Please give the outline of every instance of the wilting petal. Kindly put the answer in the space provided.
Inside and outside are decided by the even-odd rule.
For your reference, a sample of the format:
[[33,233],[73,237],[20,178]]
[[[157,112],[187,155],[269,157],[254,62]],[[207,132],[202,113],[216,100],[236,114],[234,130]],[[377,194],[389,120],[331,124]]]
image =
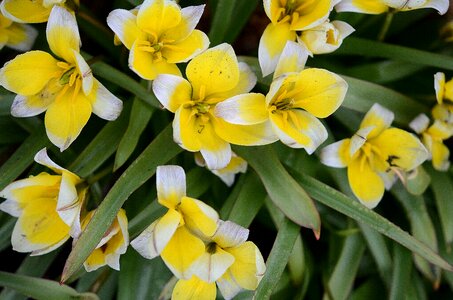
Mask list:
[[230,124],[222,119],[218,118],[215,121],[215,129],[217,134],[224,140],[228,142],[233,144],[246,146],[259,145],[266,145],[274,142],[278,140],[278,138],[273,129],[271,122],[269,121],[253,125],[244,125]]
[[221,277],[232,264],[235,260],[234,256],[230,254],[224,250],[214,243],[206,245],[206,252],[193,264],[191,268],[191,272],[202,280],[208,282],[214,282]]
[[310,154],[314,152],[320,144],[322,144],[327,138],[327,131],[321,122],[311,114],[302,110],[293,110],[289,111],[285,111],[281,113],[270,114],[273,127],[275,132],[283,143],[292,148],[303,148]]
[[6,44],[9,47],[16,50],[25,52],[31,49],[36,38],[38,34],[37,30],[30,26],[25,24],[13,24],[8,27],[8,40]]
[[165,166],[158,166],[156,172],[156,177],[157,195],[159,203],[169,208],[173,209],[180,204],[181,200],[186,194],[186,180],[185,173],[182,167],[178,166],[172,166],[169,165]]
[[371,139],[381,134],[385,129],[389,128],[394,118],[394,113],[386,108],[377,103],[375,103],[370,109],[365,116],[360,124],[360,128],[364,128],[374,126],[373,130],[368,134],[367,139]]
[[4,16],[16,22],[23,23],[41,23],[47,21],[50,13],[50,9],[43,6],[41,1],[19,0],[3,0],[0,5],[1,11]]
[[203,202],[199,200],[187,197],[183,197],[181,201],[180,207],[180,211],[182,212],[186,226],[193,232],[200,233],[205,236],[210,237],[216,232],[217,228],[217,224],[219,217],[216,211],[208,205]]
[[250,93],[235,96],[219,103],[216,106],[214,112],[216,116],[221,118],[230,123],[241,125],[251,125],[264,122],[269,119],[269,114],[267,110],[264,95],[257,93]]
[[189,63],[186,70],[187,77],[193,88],[193,97],[196,98],[202,93],[205,95],[209,95],[227,91],[233,88],[238,84],[239,76],[239,68],[236,56],[231,45],[224,43],[207,50],[193,59]]
[[350,186],[354,194],[360,201],[363,204],[369,208],[374,208],[379,202],[382,198],[384,193],[385,188],[383,179],[375,172],[371,168],[365,157],[361,156],[353,160],[352,160],[348,167],[348,178]]
[[440,142],[433,142],[431,148],[432,159],[433,167],[437,170],[442,171],[446,171],[449,169],[450,163],[449,158],[450,152],[447,146]]
[[166,59],[168,63],[179,63],[188,61],[194,57],[208,48],[209,44],[209,39],[205,33],[199,30],[194,30],[189,36],[184,39],[164,46],[161,51],[162,55]]
[[260,40],[258,52],[258,56],[263,76],[263,77],[268,75],[272,73],[276,68],[280,57],[287,42],[288,41],[296,41],[296,33],[290,30],[290,23],[284,23],[274,24],[270,23],[266,28]]
[[384,13],[388,11],[389,7],[381,2],[383,1],[369,0],[343,0],[335,6],[336,12],[355,12],[371,14],[379,14]]
[[80,46],[81,44],[79,32],[76,20],[74,14],[70,12],[61,6],[55,5],[52,9],[47,25],[46,34],[50,49],[57,55],[70,63],[76,63],[72,49],[79,53]]
[[35,116],[47,110],[47,109],[54,99],[50,98],[40,97],[40,93],[36,95],[28,96],[17,95],[14,99],[13,103],[11,107],[11,115],[15,117],[28,117]]
[[236,247],[244,243],[248,238],[249,230],[233,222],[229,221],[220,221],[217,230],[212,238],[213,241],[221,247],[224,248]]
[[288,93],[294,93],[294,107],[302,108],[318,118],[324,118],[334,113],[342,103],[346,94],[348,86],[345,80],[333,73],[322,69],[311,68],[311,69],[304,70],[298,75],[294,79],[295,84],[294,89],[296,91],[289,90]]
[[180,279],[176,284],[173,290],[171,299],[175,300],[211,300],[216,298],[216,287],[215,283],[208,283],[194,276],[189,280],[184,280]]
[[123,105],[122,101],[113,94],[102,85],[98,80],[94,79],[93,87],[91,93],[87,97],[91,103],[92,107],[93,113],[105,120],[111,121],[117,119],[121,113]]
[[159,101],[165,108],[174,113],[182,104],[190,101],[192,96],[192,88],[189,82],[183,78],[179,76],[165,74],[161,74],[154,79],[152,88],[154,93]]
[[116,35],[126,47],[126,48],[130,50],[135,40],[141,36],[141,32],[137,25],[137,19],[136,15],[129,11],[124,9],[115,9],[108,15],[107,20],[107,24]]
[[7,89],[15,93],[27,96],[34,95],[38,93],[45,87],[49,80],[59,74],[61,70],[57,65],[58,61],[49,54],[42,51],[32,51],[19,55],[14,59],[6,63],[2,69],[0,69],[0,84]]
[[190,233],[185,226],[181,226],[176,231],[161,254],[162,259],[177,278],[184,279],[190,278],[192,274],[190,274],[189,269],[194,262],[205,252],[205,244],[198,238]]
[[161,35],[161,40],[170,40],[179,41],[184,39],[188,37],[194,30],[200,19],[204,11],[205,5],[200,5],[198,6],[192,6],[186,7],[181,9],[181,19],[178,25],[167,30]]
[[162,251],[168,243],[173,236],[180,223],[181,219],[181,215],[176,211],[170,208],[167,213],[162,217],[155,221],[149,226],[135,239],[131,243],[132,247],[144,257],[150,259],[157,257]]
[[180,8],[177,3],[173,1],[157,0],[145,0],[141,6],[137,15],[137,23],[139,28],[147,32],[152,32],[158,35],[163,32],[171,28],[176,26],[180,23],[181,19],[181,12]]
[[301,45],[293,41],[287,41],[279,60],[274,73],[274,79],[286,73],[295,72],[299,72],[303,70],[306,62],[308,58],[308,51]]
[[347,166],[351,158],[349,154],[350,139],[343,139],[343,140],[336,142],[325,147],[321,150],[320,157],[322,163],[326,165],[332,167],[341,168]]
[[237,85],[233,88],[225,92],[217,93],[210,95],[209,99],[215,98],[219,99],[219,101],[241,94],[247,93],[251,91],[255,85],[257,80],[256,76],[251,69],[247,64],[243,62],[239,62],[239,79]]
[[77,95],[73,95],[74,91],[70,90],[68,92],[49,106],[45,116],[45,124],[47,135],[53,144],[60,148],[61,151],[65,150],[78,136],[90,117],[92,109],[89,100],[81,93],[77,93]]

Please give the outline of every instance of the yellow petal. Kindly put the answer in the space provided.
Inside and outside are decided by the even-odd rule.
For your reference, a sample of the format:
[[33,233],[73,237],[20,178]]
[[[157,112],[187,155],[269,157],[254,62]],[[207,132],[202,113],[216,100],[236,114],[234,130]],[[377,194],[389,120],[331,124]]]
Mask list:
[[249,230],[231,221],[225,221],[219,220],[218,228],[214,235],[212,239],[216,244],[223,248],[227,248],[236,247],[244,243],[248,238]]
[[365,116],[361,123],[360,128],[373,127],[372,131],[368,133],[366,139],[371,139],[379,135],[385,130],[389,128],[394,118],[394,113],[382,106],[377,103],[375,103],[370,109]]
[[217,118],[215,121],[215,130],[218,136],[220,136],[224,140],[228,142],[233,144],[246,146],[261,145],[266,145],[274,142],[278,140],[278,138],[273,129],[271,122],[269,121],[253,125],[242,125],[232,124],[225,121],[223,119]]
[[93,82],[93,87],[90,94],[87,95],[88,100],[91,102],[92,108],[93,113],[102,119],[111,121],[116,120],[121,113],[123,106],[122,101],[113,94],[102,85],[98,80],[94,79]]
[[83,203],[82,202],[83,199],[79,199],[79,194],[76,186],[81,180],[69,171],[63,171],[57,203],[57,211],[60,217],[67,225],[71,227],[75,223],[79,223],[80,215],[81,208]]
[[[348,86],[345,80],[333,73],[322,69],[311,68],[311,69],[304,70],[294,78],[291,78],[291,81],[294,80],[295,87],[287,92],[291,93],[295,93],[294,98],[295,102],[294,107],[302,108],[318,118],[324,118],[334,113],[342,103],[346,94]],[[290,81],[288,77],[288,84]]]
[[201,17],[204,11],[205,5],[201,5],[197,6],[193,6],[185,7],[181,9],[181,19],[179,23],[174,27],[170,28],[162,33],[161,38],[163,40],[167,40],[180,41],[186,38],[193,32]]
[[48,53],[41,51],[31,51],[24,54],[19,55],[14,59],[5,64],[3,68],[0,71],[0,84],[7,89],[15,93],[27,96],[35,95],[43,89],[52,77],[58,75],[61,70],[57,65],[57,61]]
[[442,171],[446,171],[448,170],[450,166],[449,157],[450,153],[448,147],[443,144],[444,143],[438,142],[433,142],[431,152],[432,150],[432,159],[433,167],[437,170]]
[[65,150],[77,137],[80,133],[82,129],[88,121],[92,111],[90,102],[81,92],[77,93],[73,89],[69,89],[66,93],[54,102],[48,109],[45,116],[45,124],[47,135],[53,144],[60,148],[61,151]]
[[236,156],[233,151],[232,156],[230,162],[225,168],[216,170],[211,170],[211,172],[217,176],[229,187],[233,185],[235,177],[236,174],[241,173],[245,173],[247,170],[247,162],[243,159],[240,157]]
[[349,154],[350,143],[350,139],[344,139],[334,143],[327,146],[323,148],[320,154],[320,158],[322,163],[326,165],[332,167],[341,168],[347,166],[351,158]]
[[263,4],[265,11],[266,14],[272,22],[273,23],[277,23],[280,16],[280,12],[279,9],[284,6],[281,6],[280,1],[272,0],[263,0]]
[[181,13],[180,8],[177,3],[172,1],[156,0],[145,0],[141,6],[137,15],[137,24],[140,29],[145,31],[150,32],[158,36],[163,32],[171,28],[176,26],[180,23],[181,19]]
[[176,284],[173,290],[172,295],[172,300],[214,300],[216,297],[216,287],[215,283],[208,283],[194,276],[189,280],[179,280]]
[[193,30],[189,36],[182,40],[169,44],[164,44],[164,45],[161,51],[162,55],[167,61],[169,63],[179,63],[188,61],[194,57],[208,48],[209,44],[209,40],[206,34],[199,30]]
[[298,30],[296,31],[306,30],[312,28],[321,24],[327,19],[332,8],[332,0],[320,0],[316,1],[302,1],[307,3],[299,4],[301,8],[296,10],[297,15],[298,13],[298,18],[294,20],[294,14],[293,12],[291,23],[291,30]]
[[70,12],[61,6],[55,5],[52,9],[47,25],[46,32],[47,39],[49,46],[53,53],[70,63],[76,63],[73,51],[79,52],[80,46],[80,37],[76,20],[74,14]]
[[232,264],[235,260],[234,256],[230,254],[214,243],[206,245],[206,252],[192,265],[191,270],[193,274],[202,280],[208,282],[214,282],[221,277]]
[[295,72],[300,72],[303,70],[309,54],[307,50],[301,44],[291,41],[287,41],[279,60],[273,77],[276,78],[286,73]]
[[183,197],[181,200],[181,203],[179,207],[183,215],[184,221],[186,225],[191,231],[208,237],[213,236],[217,229],[217,221],[220,219],[216,211],[208,205],[203,202],[199,200],[187,197]]
[[107,18],[107,24],[116,35],[126,47],[127,49],[131,49],[133,44],[137,38],[141,37],[141,31],[137,25],[137,19],[136,15],[129,11],[124,9],[118,9],[111,11]]
[[445,90],[445,74],[441,72],[437,72],[434,76],[434,83],[436,94],[437,103],[442,104],[444,96]]
[[251,91],[255,85],[257,80],[256,76],[251,69],[247,64],[243,62],[239,62],[239,79],[237,85],[233,88],[225,92],[215,93],[209,96],[209,100],[216,99],[215,103],[221,101],[237,95],[247,93]]
[[242,125],[251,125],[261,123],[266,121],[270,118],[266,106],[265,96],[258,93],[250,93],[235,96],[219,103],[216,106],[214,112],[216,116],[221,118],[230,123]]
[[360,201],[363,204],[369,208],[373,208],[379,203],[383,196],[385,188],[383,179],[374,171],[371,168],[369,164],[362,155],[352,160],[348,166],[348,178],[350,186],[354,194]]
[[233,49],[230,45],[225,43],[207,50],[193,59],[189,63],[186,70],[187,77],[193,88],[193,96],[195,99],[202,96],[227,91],[233,88],[238,84],[239,76],[239,69],[237,59]]
[[[453,101],[453,80],[450,80],[446,82],[444,86],[444,95],[443,95],[445,99],[449,99],[447,100]],[[443,102],[438,102],[441,103]]]
[[204,253],[205,247],[204,243],[198,238],[189,232],[189,231],[185,226],[181,226],[176,231],[161,254],[163,260],[176,277],[183,279],[187,279],[191,277],[189,269],[194,262]]
[[102,266],[106,265],[106,258],[104,253],[102,249],[101,248],[97,248],[91,253],[84,263],[85,270],[88,272],[91,272],[96,270]]
[[54,99],[52,98],[45,98],[40,96],[40,93],[36,95],[28,96],[17,95],[14,99],[13,103],[11,107],[11,115],[15,117],[28,117],[35,116],[47,110],[47,109]]
[[25,23],[39,23],[46,22],[50,14],[51,8],[47,8],[42,5],[42,1],[16,0],[4,0],[0,5],[3,16],[4,15],[8,18],[16,22]]
[[174,209],[180,204],[181,200],[186,194],[186,180],[185,173],[182,167],[178,166],[172,166],[169,165],[165,166],[158,166],[156,172],[156,181],[157,195],[159,203],[169,208]]
[[453,124],[453,105],[444,103],[442,104],[438,104],[434,106],[431,112],[433,117],[437,120],[445,122],[450,125]]
[[371,14],[379,14],[387,12],[389,8],[387,5],[383,4],[383,1],[369,0],[343,0],[335,6],[336,12],[355,12]]
[[296,35],[295,31],[290,31],[290,23],[282,23],[274,24],[270,23],[266,28],[262,36],[259,43],[258,55],[260,66],[262,71],[263,77],[268,75],[272,73],[276,68],[279,59],[288,40],[289,41],[296,41]]
[[441,140],[445,140],[449,138],[453,135],[453,132],[447,123],[439,121],[440,120],[435,120],[433,125],[428,128],[427,133],[431,135],[434,139]]
[[20,51],[27,51],[31,49],[36,38],[38,34],[37,30],[30,26],[25,24],[19,24],[15,23],[7,28],[7,33],[8,37],[7,46],[13,49]]
[[175,113],[178,108],[185,103],[191,101],[192,93],[192,88],[189,82],[183,78],[179,76],[164,74],[160,74],[153,82],[153,91],[159,101],[165,108],[174,113]]

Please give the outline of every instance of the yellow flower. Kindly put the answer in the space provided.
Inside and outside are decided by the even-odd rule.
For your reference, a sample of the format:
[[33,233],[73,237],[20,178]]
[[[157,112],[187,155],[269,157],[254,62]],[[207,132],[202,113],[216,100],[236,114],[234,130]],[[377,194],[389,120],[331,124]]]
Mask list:
[[[432,110],[432,115],[434,119],[442,122],[446,124],[450,129],[450,131],[453,131],[453,79],[446,82],[444,73],[439,72],[434,75],[434,85],[436,93],[436,97],[438,104],[435,105]],[[449,101],[443,101],[447,99]]]
[[5,17],[0,13],[0,51],[4,46],[20,51],[26,51],[30,50],[38,34],[38,32],[32,27],[28,25],[16,23]]
[[138,10],[129,11],[124,9],[117,9],[111,12],[107,19],[107,23],[124,45],[130,50],[129,59],[129,67],[141,77],[150,80],[154,80],[158,74],[167,74],[182,75],[175,63],[187,62],[196,55],[207,49],[209,45],[209,39],[202,31],[194,29],[203,13],[204,5],[188,7],[181,9],[175,1],[167,0],[145,0]]
[[263,0],[264,9],[271,22],[266,28],[260,40],[258,52],[258,56],[263,76],[267,76],[274,71],[283,50],[287,41],[296,41],[297,37],[296,32],[313,28],[323,23],[328,19],[330,12],[335,4],[340,0]]
[[31,51],[18,56],[11,61],[6,63],[0,71],[0,84],[7,89],[18,94],[14,100],[11,110],[12,115],[18,117],[25,117],[34,116],[46,111],[45,124],[47,134],[51,142],[63,151],[75,140],[88,120],[92,112],[105,120],[115,120],[122,110],[122,102],[112,94],[98,81],[94,78],[88,65],[80,54],[80,38],[76,21],[74,15],[61,6],[54,6],[50,15],[46,31],[48,43],[53,53],[60,57],[63,61],[57,60],[48,53],[41,51]]
[[238,63],[236,56],[232,47],[227,44],[221,44],[204,52],[193,59],[188,65],[186,69],[187,80],[181,77],[172,75],[160,75],[153,81],[153,91],[158,99],[165,108],[176,114],[173,123],[173,135],[175,142],[188,151],[196,152],[200,151],[209,169],[221,169],[227,166],[231,159],[231,150],[229,142],[242,145],[259,144],[266,144],[276,140],[268,138],[271,128],[266,124],[261,124],[250,126],[231,125],[214,115],[214,109],[221,101],[238,94],[250,92],[256,82],[256,77],[245,63]]
[[309,154],[313,153],[320,144],[327,139],[327,130],[317,118],[325,118],[334,112],[343,102],[347,89],[347,83],[339,76],[325,70],[313,68],[302,70],[307,56],[296,42],[288,42],[274,74],[275,78],[270,87],[270,91],[266,96],[256,93],[238,95],[218,104],[215,110],[215,115],[232,124],[246,125],[271,123],[275,135],[285,144],[294,148],[304,148]]
[[[205,251],[201,257],[193,264],[191,268],[194,275],[190,280],[179,280],[173,291],[172,300],[200,299],[215,299],[216,295],[216,282],[219,289],[225,299],[231,299],[243,289],[251,290],[255,290],[264,274],[266,269],[263,258],[258,248],[253,242],[247,241],[249,230],[238,225],[230,221],[219,221],[219,226],[214,236],[206,242]],[[204,292],[208,295],[203,296]]]
[[55,5],[59,5],[73,11],[77,10],[79,6],[79,0],[32,0],[34,1],[26,0],[3,0],[0,4],[0,8],[3,15],[15,22],[24,23],[39,23],[46,22],[48,19],[52,9]]
[[57,175],[52,175],[44,172],[34,176],[11,183],[0,192],[0,196],[7,199],[0,206],[0,210],[18,218],[13,231],[11,239],[13,249],[19,252],[31,252],[31,255],[40,255],[50,252],[64,243],[70,236],[77,237],[80,233],[80,211],[85,198],[86,189],[83,185],[81,179],[76,175],[54,163],[48,156],[45,147],[35,155],[35,161],[53,170]]
[[[125,253],[129,244],[128,221],[124,209],[120,209],[115,220],[113,222],[97,246],[84,263],[84,266],[87,272],[93,271],[105,265],[107,265],[116,270],[120,270],[120,262],[119,264],[120,255]],[[94,210],[88,213],[84,219],[82,225],[83,230],[87,226],[96,211]]]
[[150,259],[160,255],[166,264],[177,277],[186,279],[190,278],[189,267],[204,253],[204,242],[196,235],[211,236],[216,232],[217,228],[218,214],[214,209],[201,201],[186,196],[186,183],[184,170],[178,166],[158,166],[156,173],[156,181],[158,198],[158,202],[162,205],[168,208],[167,214],[153,222],[150,226],[135,239],[131,243],[132,247],[138,251],[144,257]]
[[427,158],[432,160],[433,167],[437,170],[442,171],[447,171],[450,165],[449,158],[450,153],[448,147],[443,144],[443,141],[449,139],[453,134],[453,130],[445,123],[438,120],[435,120],[433,125],[429,126],[430,120],[425,114],[421,114],[415,118],[409,125],[415,132],[422,136],[422,141],[425,146],[429,152],[431,157]]
[[329,166],[338,168],[347,167],[348,178],[351,189],[360,202],[369,208],[374,208],[382,198],[385,188],[390,189],[398,176],[402,177],[403,173],[413,170],[427,159],[429,153],[417,137],[403,130],[390,127],[394,117],[392,112],[376,103],[367,113],[362,121],[359,129],[352,138],[339,141],[324,148],[321,153],[321,162]]
[[335,21],[329,22],[327,21],[320,25],[310,29],[301,32],[299,40],[303,43],[312,54],[321,54],[330,53],[338,49],[341,45],[344,39],[355,31],[354,28],[345,22],[339,21]]
[[[230,161],[226,167],[221,169],[215,170],[209,170],[214,174],[220,178],[227,186],[232,186],[234,182],[235,175],[239,173],[245,173],[247,169],[247,162],[242,158],[238,156],[232,151],[232,156]],[[201,155],[198,151],[195,155],[195,160],[196,164],[202,167],[206,167],[206,163]]]
[[449,4],[449,0],[343,0],[335,6],[336,11],[339,12],[347,11],[352,12],[356,12],[370,14],[379,14],[387,12],[390,10],[405,11],[423,8],[433,8],[437,10],[440,14],[444,14],[447,12]]

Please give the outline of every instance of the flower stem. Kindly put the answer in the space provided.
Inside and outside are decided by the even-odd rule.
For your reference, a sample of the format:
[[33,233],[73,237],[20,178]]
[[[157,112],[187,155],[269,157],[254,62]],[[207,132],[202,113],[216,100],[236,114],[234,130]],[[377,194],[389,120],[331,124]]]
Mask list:
[[388,31],[392,22],[394,14],[395,13],[391,11],[387,13],[384,23],[378,36],[378,40],[382,42],[385,38]]

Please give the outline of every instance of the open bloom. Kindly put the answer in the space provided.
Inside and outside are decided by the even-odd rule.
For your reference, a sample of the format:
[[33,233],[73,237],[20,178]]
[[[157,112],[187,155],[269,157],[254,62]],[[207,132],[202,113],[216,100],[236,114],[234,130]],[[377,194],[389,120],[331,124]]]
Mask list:
[[27,0],[3,0],[0,4],[0,8],[2,13],[8,18],[16,22],[25,23],[39,23],[46,22],[48,19],[52,9],[55,5],[59,5],[74,12],[79,6],[79,0],[37,0],[33,1]]
[[[242,158],[238,156],[232,151],[232,156],[230,161],[227,166],[221,169],[214,170],[210,170],[213,174],[217,176],[228,186],[232,186],[234,182],[236,174],[241,173],[245,173],[247,170],[247,162]],[[201,155],[198,151],[195,155],[195,160],[196,164],[202,167],[206,167],[206,163]]]
[[449,4],[449,0],[343,0],[335,6],[336,11],[341,12],[345,11],[354,12],[364,13],[369,14],[379,14],[387,12],[390,10],[405,11],[423,8],[433,8],[437,10],[440,14],[444,14],[447,12]]
[[433,125],[429,126],[430,120],[425,114],[421,114],[415,118],[409,125],[414,131],[421,135],[423,143],[429,152],[430,156],[429,157],[432,161],[433,166],[436,170],[443,171],[447,171],[450,165],[449,158],[450,153],[448,147],[444,145],[443,141],[449,138],[453,135],[453,130],[445,123],[438,120],[435,120]]
[[181,77],[172,75],[160,75],[153,81],[153,90],[160,103],[167,109],[176,114],[173,123],[173,138],[180,146],[189,151],[201,153],[209,169],[220,169],[226,167],[232,158],[230,143],[242,145],[267,144],[276,140],[268,138],[271,128],[266,123],[250,126],[232,125],[218,118],[214,114],[215,107],[227,98],[250,91],[256,83],[256,77],[245,63],[238,63],[236,56],[232,47],[227,44],[221,44],[202,53],[190,61],[186,69],[187,80]]
[[0,206],[0,210],[18,218],[12,234],[11,241],[14,250],[21,252],[31,252],[31,255],[40,255],[50,252],[64,243],[70,236],[77,237],[80,233],[80,211],[85,198],[86,190],[80,178],[76,175],[54,163],[47,155],[45,148],[35,154],[35,161],[53,170],[58,175],[54,175],[44,172],[34,176],[11,183],[0,192],[0,196],[7,199]]
[[326,70],[313,68],[303,70],[303,65],[307,56],[296,42],[288,42],[274,74],[275,78],[270,87],[269,93],[265,96],[257,93],[241,94],[218,104],[215,110],[215,115],[230,123],[243,125],[262,124],[267,122],[271,123],[274,133],[284,144],[294,148],[304,148],[310,155],[327,137],[327,130],[317,118],[324,118],[332,114],[343,102],[347,89],[347,83],[339,76]]
[[218,214],[214,209],[201,201],[186,196],[186,183],[184,170],[178,166],[158,166],[156,173],[156,180],[158,199],[159,203],[168,208],[167,214],[153,222],[150,226],[135,239],[130,243],[140,254],[146,258],[151,259],[160,255],[166,264],[177,277],[188,279],[191,275],[189,269],[192,264],[203,254],[205,246],[203,242],[196,234],[209,237],[213,235],[217,229]]
[[394,117],[392,112],[376,103],[367,113],[362,121],[359,129],[352,138],[339,141],[324,148],[321,153],[321,162],[329,166],[338,168],[347,167],[348,178],[351,189],[357,198],[367,207],[374,208],[382,198],[385,188],[390,189],[398,176],[402,177],[403,173],[413,170],[427,159],[429,153],[417,137],[403,130],[390,127]]
[[175,63],[187,62],[199,53],[207,49],[209,45],[209,39],[203,32],[194,29],[203,13],[204,5],[188,7],[181,9],[175,1],[167,0],[145,0],[136,12],[123,9],[117,9],[111,12],[107,19],[107,23],[124,45],[130,50],[129,61],[129,67],[141,77],[152,81],[159,74],[181,74]]
[[326,21],[320,25],[310,29],[301,32],[299,39],[299,42],[303,43],[312,54],[324,54],[333,52],[338,49],[341,45],[344,39],[355,31],[354,28],[347,23],[342,21],[334,21],[330,22]]
[[32,27],[28,25],[16,23],[9,19],[5,17],[0,13],[0,51],[4,46],[20,51],[26,51],[30,50],[38,34],[38,32]]
[[434,119],[443,122],[448,125],[451,131],[453,131],[453,79],[446,82],[444,73],[439,72],[434,75],[434,85],[436,94],[437,104],[433,107],[432,111],[432,115]]
[[320,0],[316,1],[310,0],[264,0],[263,3],[265,11],[271,22],[266,28],[260,40],[258,54],[259,61],[263,75],[266,76],[274,71],[283,50],[287,41],[296,41],[297,37],[297,31],[307,30],[315,27],[323,23],[328,19],[330,12],[335,4],[340,0]]
[[0,71],[0,84],[7,89],[18,94],[14,100],[11,110],[12,115],[18,117],[25,117],[34,116],[46,111],[45,120],[45,125],[48,137],[53,144],[59,147],[61,151],[65,150],[77,137],[93,112],[100,117],[107,120],[115,120],[122,110],[122,102],[112,94],[98,81],[94,78],[88,65],[80,54],[80,38],[76,21],[74,15],[61,6],[54,6],[48,21],[46,32],[50,49],[64,61],[59,61],[44,51],[31,51],[21,55],[6,63]]
[[[119,264],[120,255],[125,253],[129,244],[128,223],[124,209],[120,209],[115,220],[113,222],[97,246],[84,263],[84,266],[87,272],[93,271],[105,265],[107,265],[116,270],[120,270],[120,262]],[[82,228],[86,227],[96,211],[92,210],[86,215],[82,223]]]
[[264,274],[266,269],[263,258],[258,248],[253,242],[247,241],[249,230],[238,225],[230,221],[220,221],[219,227],[214,235],[206,243],[205,250],[203,254],[193,265],[191,269],[194,275],[190,280],[179,280],[173,291],[172,299],[176,300],[189,299],[215,299],[216,293],[216,282],[219,289],[225,299],[231,299],[243,289],[251,290],[255,290]]

